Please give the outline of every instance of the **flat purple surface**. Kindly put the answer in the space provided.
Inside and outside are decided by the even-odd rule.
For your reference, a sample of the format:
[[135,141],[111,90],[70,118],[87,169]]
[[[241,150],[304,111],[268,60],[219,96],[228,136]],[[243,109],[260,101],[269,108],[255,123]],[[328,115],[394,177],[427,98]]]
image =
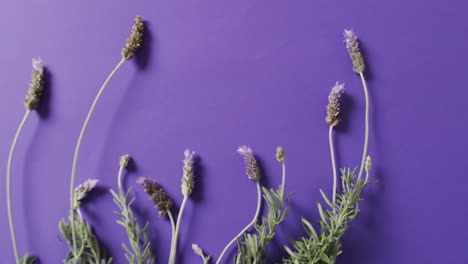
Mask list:
[[[148,29],[143,48],[134,61],[126,63],[111,82],[98,106],[85,136],[77,171],[77,184],[89,178],[99,178],[99,191],[82,210],[117,263],[126,263],[120,243],[127,240],[124,230],[115,223],[115,206],[107,189],[116,187],[119,155],[129,153],[135,158],[135,168],[125,175],[126,187],[135,186],[135,210],[140,220],[151,220],[150,236],[158,263],[166,263],[169,251],[170,226],[167,220],[160,217],[135,181],[140,176],[148,176],[159,181],[179,207],[181,202],[180,183],[184,148],[195,149],[200,158],[196,190],[186,209],[181,230],[179,263],[200,263],[200,259],[192,253],[191,243],[197,243],[216,258],[228,240],[250,221],[255,209],[256,189],[245,175],[242,160],[235,151],[239,145],[250,145],[261,162],[266,186],[275,187],[280,183],[281,170],[274,157],[276,145],[284,146],[287,157],[288,175],[286,190],[296,192],[291,201],[291,213],[286,223],[281,225],[271,249],[271,262],[278,261],[287,237],[298,238],[304,234],[300,224],[301,215],[312,221],[319,219],[315,203],[321,200],[319,189],[330,192],[332,180],[325,117],[325,107],[330,87],[338,80],[346,83],[343,123],[336,134],[339,167],[353,167],[359,165],[363,139],[364,98],[359,78],[353,71],[342,38],[343,28],[353,28],[359,36],[369,70],[367,74],[371,100],[370,152],[374,162],[373,178],[381,181],[365,191],[360,218],[344,239],[344,252],[338,262],[343,264],[388,263],[467,263],[467,176],[465,172],[468,122],[465,106],[467,97],[468,25],[466,1],[377,1],[245,0],[229,1],[209,0],[173,1],[46,1],[42,2],[4,1],[0,2],[0,90],[0,170],[4,172],[10,144],[24,111],[23,102],[31,72],[31,58],[42,56],[49,73],[49,83],[41,110],[32,114],[18,143],[13,166],[14,216],[20,253],[31,252],[40,258],[40,264],[61,263],[68,248],[58,240],[58,221],[69,213],[69,178],[75,144],[85,116],[101,84],[120,58],[120,51],[128,35],[135,15],[143,15]],[[2,263],[13,263],[4,191],[6,176],[2,172],[0,180],[0,258]],[[224,263],[232,263],[232,250]]]

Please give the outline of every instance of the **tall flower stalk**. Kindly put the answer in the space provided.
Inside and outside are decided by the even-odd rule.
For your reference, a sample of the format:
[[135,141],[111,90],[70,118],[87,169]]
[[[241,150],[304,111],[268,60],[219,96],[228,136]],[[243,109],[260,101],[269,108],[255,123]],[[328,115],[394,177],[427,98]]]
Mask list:
[[169,264],[174,264],[177,256],[177,249],[178,239],[182,217],[188,198],[193,191],[195,183],[194,169],[193,164],[194,166],[194,156],[195,152],[187,149],[183,152],[185,157],[183,161],[184,166],[183,167],[183,174],[181,187],[181,191],[183,195],[183,201],[180,209],[178,214],[175,232],[171,242],[171,246]]
[[253,218],[251,222],[234,237],[224,248],[216,262],[216,264],[219,264],[227,251],[246,231],[256,223],[259,215],[261,204],[261,199],[262,195],[261,194],[260,179],[261,175],[257,160],[256,160],[250,147],[244,146],[240,146],[237,151],[244,159],[245,164],[246,168],[246,173],[248,177],[251,181],[255,182],[257,187],[257,207]]
[[129,263],[136,264],[152,264],[156,262],[151,252],[151,244],[148,239],[147,231],[150,223],[146,222],[145,226],[141,229],[133,212],[131,206],[135,200],[135,198],[129,198],[132,192],[132,188],[129,188],[126,194],[123,189],[122,180],[123,171],[127,166],[130,160],[130,155],[123,155],[120,159],[120,166],[117,179],[118,185],[118,193],[113,190],[109,190],[113,196],[113,200],[120,210],[120,212],[115,212],[119,219],[117,223],[123,227],[127,233],[130,246],[128,246],[122,242],[122,245],[125,251],[125,256]]
[[266,218],[263,218],[262,223],[255,225],[256,234],[245,233],[243,241],[238,243],[238,252],[233,263],[240,264],[262,264],[268,261],[267,256],[269,244],[275,235],[277,226],[286,219],[288,213],[288,209],[285,205],[287,198],[292,194],[285,196],[284,191],[286,179],[286,174],[285,155],[282,148],[278,146],[276,157],[278,162],[280,162],[282,166],[282,181],[277,190],[269,190],[263,187],[263,196],[268,206],[268,214]]
[[124,62],[133,58],[136,51],[141,45],[144,27],[141,16],[137,16],[135,19],[130,36],[121,52],[122,58],[107,78],[101,87],[93,102],[82,127],[75,149],[72,168],[71,172],[70,189],[70,214],[72,218],[71,221],[72,238],[73,248],[72,252],[76,262],[78,262],[80,253],[78,250],[76,243],[76,239],[75,224],[73,210],[73,202],[75,181],[76,175],[76,171],[81,144],[87,127],[96,106],[101,96],[111,79],[124,63]]
[[331,160],[332,163],[333,177],[332,201],[335,202],[336,200],[337,184],[337,171],[336,167],[335,154],[333,142],[333,133],[334,127],[338,125],[340,121],[339,115],[340,111],[340,102],[341,98],[344,88],[344,84],[339,84],[341,83],[337,82],[332,88],[328,100],[326,122],[329,126],[329,140]]
[[6,196],[8,216],[12,245],[15,257],[16,263],[33,263],[36,257],[30,256],[26,253],[21,259],[18,252],[15,229],[14,224],[12,211],[11,190],[11,166],[17,142],[25,124],[32,111],[38,108],[41,95],[42,95],[44,83],[44,67],[41,58],[37,58],[32,60],[33,71],[32,74],[28,92],[24,101],[24,105],[26,109],[25,113],[20,123],[13,140],[10,150],[7,163],[6,180]]
[[345,28],[344,33],[345,44],[350,56],[353,65],[353,69],[356,73],[360,75],[365,97],[365,130],[364,143],[362,157],[359,171],[357,179],[361,179],[364,171],[366,157],[367,157],[368,146],[369,130],[369,115],[370,111],[368,90],[366,80],[364,74],[365,66],[363,57],[359,47],[358,37],[355,34],[353,30],[346,30]]

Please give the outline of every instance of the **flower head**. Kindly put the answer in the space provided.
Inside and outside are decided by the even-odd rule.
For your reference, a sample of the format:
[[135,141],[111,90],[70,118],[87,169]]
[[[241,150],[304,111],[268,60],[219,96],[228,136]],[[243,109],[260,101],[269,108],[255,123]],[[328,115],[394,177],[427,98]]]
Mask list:
[[132,28],[130,37],[128,38],[124,47],[122,50],[122,56],[127,60],[129,60],[133,58],[137,49],[141,46],[144,29],[144,24],[141,16],[137,16],[134,21],[133,27]]
[[243,156],[245,163],[246,169],[246,173],[250,180],[257,182],[260,180],[261,175],[257,160],[256,160],[250,147],[244,146],[242,146],[238,148],[237,152]]
[[342,83],[336,82],[334,86],[332,88],[330,93],[328,97],[329,102],[327,106],[327,110],[326,123],[331,126],[337,126],[340,121],[339,117],[340,109],[340,102],[344,89],[344,84]]
[[362,54],[359,48],[359,44],[358,39],[353,30],[349,30],[345,29],[343,34],[345,39],[345,44],[348,51],[353,64],[353,70],[357,73],[363,73],[365,68],[365,65],[363,59]]
[[148,197],[159,211],[160,216],[166,216],[168,212],[173,205],[172,201],[164,190],[157,184],[155,180],[152,180],[147,177],[142,177],[137,180],[137,183],[141,184],[143,187],[145,192],[148,196]]
[[203,250],[196,244],[192,244],[192,248],[195,253],[196,254],[204,258]]
[[120,166],[124,168],[126,168],[127,167],[131,157],[130,156],[129,154],[126,154],[120,157]]
[[192,192],[194,188],[195,180],[194,173],[194,169],[193,165],[194,161],[194,156],[195,152],[188,149],[187,148],[184,152],[185,159],[183,161],[184,166],[183,167],[183,171],[182,184],[181,186],[182,190],[182,194],[185,196],[189,196]]
[[285,161],[285,157],[283,148],[280,146],[278,146],[277,149],[276,157],[277,161],[282,163],[283,162]]
[[37,109],[43,91],[44,79],[43,71],[44,69],[43,63],[40,57],[36,59],[33,58],[32,61],[33,70],[30,83],[28,92],[24,101],[25,108],[28,110],[32,110]]
[[87,197],[88,193],[93,190],[99,181],[100,180],[94,179],[88,179],[83,183],[77,186],[74,191],[74,210],[78,209],[82,200]]

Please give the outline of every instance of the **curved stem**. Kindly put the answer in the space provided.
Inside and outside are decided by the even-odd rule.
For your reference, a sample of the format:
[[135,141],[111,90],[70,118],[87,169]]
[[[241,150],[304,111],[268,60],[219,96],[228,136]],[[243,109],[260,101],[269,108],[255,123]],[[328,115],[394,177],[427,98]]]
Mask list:
[[282,199],[281,203],[283,203],[284,196],[284,192],[286,179],[286,170],[285,161],[283,161],[282,164],[282,176],[281,193],[281,199]]
[[78,159],[78,157],[82,141],[87,127],[91,117],[98,102],[104,90],[111,79],[117,71],[123,64],[125,61],[124,57],[121,60],[107,78],[101,87],[97,95],[94,100],[92,105],[88,113],[83,125],[77,142],[74,154],[72,169],[71,173],[70,188],[70,206],[71,224],[72,234],[73,254],[74,264],[77,260],[75,259],[77,251],[75,230],[74,219],[73,204],[74,206],[74,194],[75,182],[76,170]]
[[216,260],[216,264],[219,264],[221,261],[224,255],[231,245],[236,242],[239,237],[243,235],[252,225],[254,225],[257,220],[260,211],[261,203],[261,191],[260,184],[261,183],[257,182],[257,194],[258,198],[257,203],[257,207],[254,218],[253,219],[242,231],[231,240],[223,250],[220,255],[217,261]]
[[175,229],[176,229],[175,225],[174,218],[170,210],[168,210],[168,216],[170,220],[172,229],[171,242],[171,250],[170,254],[169,263],[171,263],[172,257],[172,246],[174,241]]
[[358,176],[357,180],[359,181],[361,179],[364,169],[368,146],[369,128],[369,99],[367,86],[365,78],[362,72],[358,74],[360,74],[365,96],[365,106],[366,104],[365,113],[365,134],[363,152],[362,159]]
[[333,173],[333,189],[332,200],[334,204],[336,200],[337,186],[337,172],[336,167],[335,156],[333,140],[333,130],[334,126],[332,124],[329,129],[329,138],[330,152],[332,165]]
[[184,195],[183,201],[178,215],[177,220],[176,227],[172,243],[170,257],[170,264],[174,264],[175,262],[177,246],[179,230],[180,230],[180,224],[185,207],[188,197],[189,196]]
[[18,264],[20,260],[17,247],[15,230],[13,221],[11,201],[11,169],[12,161],[16,145],[17,142],[26,121],[31,111],[27,109],[14,137],[10,150],[8,158],[7,167],[6,189],[6,193],[7,205],[9,225],[11,236],[12,244],[16,261]]
[[122,183],[122,176],[124,168],[125,167],[120,166],[118,174],[118,186],[119,190],[123,192]]

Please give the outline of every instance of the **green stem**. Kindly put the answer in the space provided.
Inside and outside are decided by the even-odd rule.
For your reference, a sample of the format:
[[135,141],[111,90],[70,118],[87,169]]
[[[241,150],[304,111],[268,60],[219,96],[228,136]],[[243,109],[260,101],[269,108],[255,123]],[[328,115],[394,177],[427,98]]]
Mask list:
[[74,262],[75,263],[78,261],[76,253],[77,253],[76,239],[74,217],[73,209],[74,203],[74,194],[76,171],[78,158],[82,141],[87,127],[91,117],[98,102],[104,90],[111,79],[117,71],[123,64],[125,62],[125,58],[122,58],[120,61],[104,82],[95,98],[82,127],[76,146],[74,154],[72,169],[71,173],[70,188],[70,209],[71,221],[72,237],[73,251],[72,249]]
[[172,264],[176,263],[175,262],[177,248],[178,236],[180,228],[180,225],[182,217],[185,207],[188,197],[189,196],[184,195],[183,201],[178,215],[177,220],[176,227],[173,239],[171,248],[170,259],[169,263]]
[[260,211],[261,203],[261,191],[260,184],[261,183],[257,182],[257,197],[258,195],[257,203],[257,207],[253,220],[237,235],[231,240],[223,250],[220,255],[217,261],[216,260],[216,264],[219,264],[221,261],[224,255],[232,244],[236,242],[238,238],[244,234],[252,225],[254,225],[257,220]]
[[337,172],[336,167],[335,156],[333,140],[333,130],[334,126],[332,125],[330,125],[329,132],[329,138],[330,152],[332,165],[333,173],[333,187],[332,200],[334,204],[336,200],[337,186]]
[[174,237],[176,228],[175,225],[174,218],[170,210],[168,210],[168,216],[170,220],[172,229],[171,242],[171,249],[169,263],[171,263],[172,257],[172,246],[174,242]]
[[7,206],[8,214],[9,225],[11,236],[12,244],[15,256],[16,262],[18,264],[20,260],[17,247],[16,237],[13,219],[12,213],[11,198],[11,169],[12,161],[16,145],[19,137],[26,121],[28,117],[32,110],[26,110],[25,114],[18,128],[13,140],[10,150],[8,158],[7,168],[6,191]]
[[118,179],[117,177],[119,192],[120,190],[123,194],[122,180],[122,176],[124,168],[123,166],[120,166],[118,174]]
[[285,161],[283,161],[281,162],[282,166],[282,176],[281,193],[281,207],[283,207],[284,199],[284,193],[286,178],[286,170]]
[[357,180],[359,181],[360,180],[364,170],[366,157],[367,157],[368,142],[369,134],[369,99],[367,86],[365,78],[362,72],[358,74],[360,74],[365,96],[365,106],[366,104],[365,113],[365,134],[363,152],[361,164]]

